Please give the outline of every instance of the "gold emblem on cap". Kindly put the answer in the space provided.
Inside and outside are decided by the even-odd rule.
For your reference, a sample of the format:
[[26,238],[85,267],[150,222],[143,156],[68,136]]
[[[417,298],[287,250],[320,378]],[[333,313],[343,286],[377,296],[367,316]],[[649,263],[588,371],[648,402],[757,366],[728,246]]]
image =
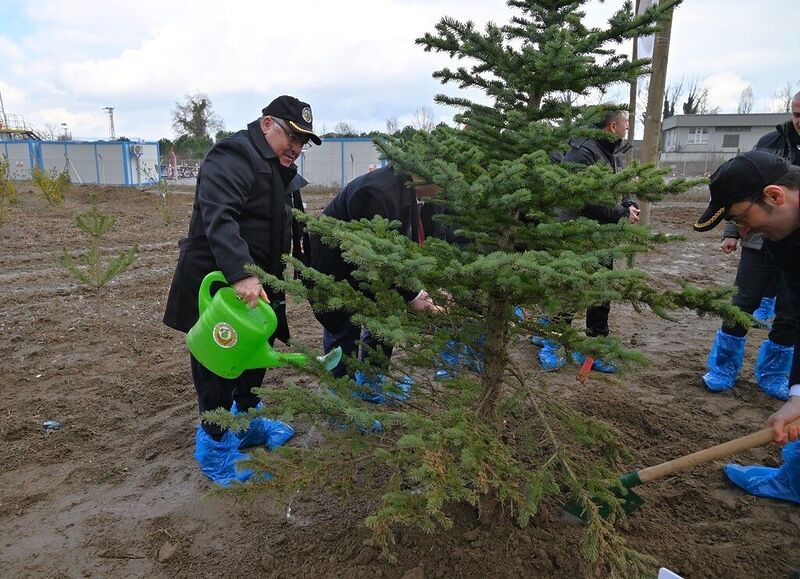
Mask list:
[[302,117],[305,122],[310,123],[312,122],[312,113],[310,107],[304,107],[301,113]]

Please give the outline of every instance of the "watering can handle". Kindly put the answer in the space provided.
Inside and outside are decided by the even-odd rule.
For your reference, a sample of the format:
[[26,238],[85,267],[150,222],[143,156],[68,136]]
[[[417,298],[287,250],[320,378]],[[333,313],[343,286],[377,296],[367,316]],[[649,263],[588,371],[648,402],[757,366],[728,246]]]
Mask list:
[[206,275],[202,281],[198,297],[198,305],[199,313],[202,314],[211,302],[212,297],[210,292],[211,286],[214,282],[219,282],[228,286],[228,283],[221,271],[212,271]]

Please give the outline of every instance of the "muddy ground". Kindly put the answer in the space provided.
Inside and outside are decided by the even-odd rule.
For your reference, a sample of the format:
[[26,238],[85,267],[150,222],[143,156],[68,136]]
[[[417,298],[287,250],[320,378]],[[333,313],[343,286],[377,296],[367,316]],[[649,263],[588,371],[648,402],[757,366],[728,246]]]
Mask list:
[[[0,231],[0,357],[3,375],[0,396],[0,577],[39,577],[582,577],[590,573],[577,555],[581,531],[560,521],[558,505],[550,502],[529,529],[497,526],[490,532],[480,527],[470,509],[455,509],[456,528],[432,537],[401,529],[394,564],[380,558],[361,522],[370,506],[357,498],[317,493],[295,496],[289,517],[285,503],[266,498],[252,500],[207,494],[211,487],[193,460],[196,402],[182,335],[161,325],[164,301],[177,256],[177,240],[186,234],[192,199],[190,192],[170,194],[165,213],[155,192],[113,188],[101,190],[101,210],[119,218],[103,245],[112,254],[139,243],[140,253],[132,268],[111,282],[101,305],[102,334],[92,294],[78,284],[59,262],[64,247],[77,256],[88,240],[73,224],[73,216],[88,209],[90,188],[74,187],[63,207],[52,207],[24,183],[20,188],[20,202]],[[634,458],[628,469],[651,465],[757,430],[780,403],[760,392],[752,377],[752,366],[765,330],[751,330],[745,365],[735,390],[714,396],[701,386],[705,357],[718,322],[681,311],[675,324],[617,303],[612,309],[612,332],[650,357],[651,367],[612,377],[592,373],[584,386],[574,381],[575,366],[547,376],[554,389],[576,405],[615,426]],[[646,503],[622,532],[629,544],[684,577],[789,577],[800,565],[800,507],[750,496],[727,483],[719,461],[640,487]],[[732,282],[737,258],[718,252],[718,232],[691,234],[688,227],[700,210],[704,193],[653,207],[653,223],[660,231],[686,234],[688,238],[639,259],[639,265],[666,287],[681,278],[702,286]],[[294,338],[318,346],[321,332],[306,303],[293,303],[289,311]],[[738,455],[740,463],[778,464],[778,449],[766,447]],[[539,373],[535,346],[520,340],[516,356],[530,359],[529,372]],[[320,210],[331,196],[327,191],[306,196],[312,210]],[[282,368],[267,375],[275,384],[297,377]],[[309,427],[298,423],[296,441],[309,440]],[[47,419],[61,422],[58,431],[43,428]]]

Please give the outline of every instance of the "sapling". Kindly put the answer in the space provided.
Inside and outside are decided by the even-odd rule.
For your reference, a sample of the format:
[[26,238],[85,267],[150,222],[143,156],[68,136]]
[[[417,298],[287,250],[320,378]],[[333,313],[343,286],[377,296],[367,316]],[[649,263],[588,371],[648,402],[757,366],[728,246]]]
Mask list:
[[96,313],[99,325],[100,335],[104,335],[104,327],[102,313],[103,296],[101,291],[110,281],[123,272],[130,268],[134,261],[138,252],[137,244],[115,257],[104,259],[101,247],[101,242],[106,233],[116,225],[116,218],[106,215],[100,211],[96,192],[91,194],[91,208],[88,212],[78,215],[75,219],[76,224],[79,229],[90,236],[90,245],[88,251],[74,259],[64,247],[62,258],[62,263],[78,281],[87,287],[95,296]]
[[9,163],[7,157],[4,155],[0,157],[0,226],[2,226],[8,215],[10,206],[18,203],[17,191],[13,182],[11,182],[9,174]]
[[33,168],[33,180],[40,190],[45,199],[53,206],[58,206],[64,204],[65,193],[71,182],[68,172],[65,171],[59,172],[54,169],[47,171],[37,168]]

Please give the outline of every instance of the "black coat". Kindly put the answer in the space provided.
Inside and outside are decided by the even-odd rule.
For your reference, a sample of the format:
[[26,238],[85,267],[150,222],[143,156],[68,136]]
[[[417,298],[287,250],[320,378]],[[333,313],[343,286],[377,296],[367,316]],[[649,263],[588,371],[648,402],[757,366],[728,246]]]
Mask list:
[[[621,156],[626,145],[619,139],[612,140],[581,137],[574,139],[570,142],[571,148],[563,157],[563,162],[577,163],[589,166],[600,163],[609,166],[614,173],[622,170],[623,166]],[[625,199],[620,204],[613,206],[590,204],[586,205],[582,211],[565,211],[559,216],[563,219],[573,219],[580,216],[595,220],[600,223],[615,223],[624,217],[629,217],[629,206],[639,207],[634,201]]]
[[[784,281],[788,290],[792,307],[795,313],[795,321],[800,328],[800,264],[797,257],[800,253],[800,231],[796,231],[780,241],[771,241],[764,238],[764,246],[771,255],[776,266],[782,273]],[[800,330],[795,335],[793,361],[789,375],[789,386],[800,384]]]
[[[324,210],[322,214],[347,222],[363,218],[370,219],[377,216],[400,222],[403,235],[413,240],[418,240],[419,211],[416,194],[411,186],[410,177],[396,173],[391,167],[387,166],[356,178],[346,185]],[[354,288],[358,286],[351,276],[355,267],[345,261],[339,248],[323,244],[318,234],[310,234],[310,265],[316,270],[334,277],[337,281],[348,280]],[[315,315],[322,325],[329,329],[339,328],[349,317],[348,312],[340,311],[319,313],[315,311]],[[409,301],[415,297],[417,293],[403,292]]]
[[[195,192],[195,200],[187,238],[179,242],[180,254],[170,290],[164,317],[164,324],[186,333],[198,319],[198,291],[203,278],[211,271],[220,269],[230,284],[251,275],[243,269],[246,264],[255,264],[272,274],[281,276],[284,268],[281,255],[289,252],[291,245],[291,224],[292,191],[306,182],[296,175],[296,167],[284,168],[265,139],[258,121],[253,121],[248,127],[217,143],[208,153],[200,169]],[[279,321],[274,337],[286,342],[289,336],[285,315],[284,295],[266,289]]]

